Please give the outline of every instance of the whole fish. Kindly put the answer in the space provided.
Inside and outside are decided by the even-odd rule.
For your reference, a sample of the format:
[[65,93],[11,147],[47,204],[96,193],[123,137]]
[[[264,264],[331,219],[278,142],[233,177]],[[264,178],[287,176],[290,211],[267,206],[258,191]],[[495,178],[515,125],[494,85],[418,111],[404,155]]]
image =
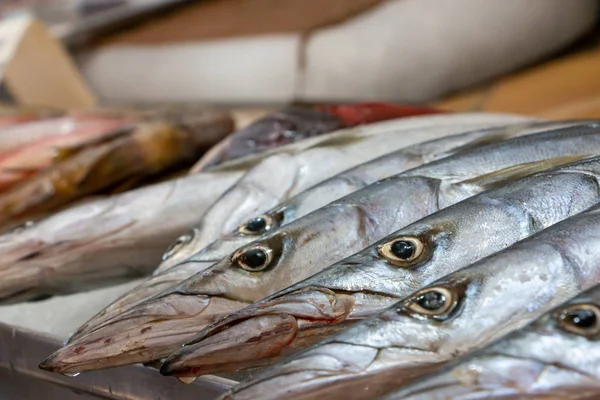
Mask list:
[[[132,122],[131,118],[98,116],[81,116],[77,117],[67,117],[44,121],[19,125],[0,132],[0,175],[0,191],[5,189],[23,180],[60,161],[58,156],[62,150],[76,147],[83,148],[88,145],[92,145],[110,140],[123,133],[117,128],[123,128]],[[36,140],[32,138],[38,133],[43,136]],[[30,142],[22,142],[27,139]]]
[[596,286],[547,313],[531,324],[487,347],[459,358],[433,373],[395,392],[385,399],[389,400],[402,399],[408,400],[427,399],[431,400],[524,399],[556,398],[565,399],[592,399],[600,397],[600,286]]
[[[165,254],[163,264],[159,267],[160,272],[136,289],[126,294],[101,312],[78,330],[71,338],[74,339],[112,318],[118,316],[127,308],[184,280],[226,257],[238,248],[270,230],[283,226],[336,199],[353,192],[376,181],[410,168],[448,155],[453,152],[495,141],[514,135],[530,133],[550,127],[557,127],[564,123],[540,123],[526,129],[522,126],[502,127],[470,132],[438,139],[410,146],[388,154],[343,172],[292,197],[274,208],[242,225],[229,234],[195,254],[191,253],[197,248],[202,236],[200,232],[203,226],[194,229],[179,238]],[[418,131],[423,137],[463,130],[467,121],[461,122],[454,115],[448,120],[455,121],[459,126],[447,125],[420,128]],[[410,123],[406,122],[398,122],[398,127]],[[285,187],[285,182],[274,187]],[[398,128],[398,134],[404,133]],[[172,269],[167,268],[175,263]]]
[[182,163],[195,159],[202,150],[205,135],[211,135],[213,131],[229,131],[231,127],[231,120],[227,114],[214,111],[194,121],[194,125],[187,126],[164,123],[150,123],[138,124],[134,127],[120,130],[119,136],[108,142],[78,151],[61,162],[36,174],[29,179],[0,194],[0,225],[8,223],[13,220],[56,209],[72,201],[132,178],[155,174]]
[[[280,204],[284,201],[310,187],[347,169],[406,146],[452,133],[463,132],[467,130],[520,121],[525,121],[523,117],[494,114],[450,114],[407,118],[366,125],[303,141],[288,147],[289,151],[277,151],[271,159],[253,167],[207,211],[200,226],[195,230],[193,235],[187,234],[179,242],[183,242],[185,246],[176,245],[177,255],[172,251],[167,252],[167,256],[155,273],[160,273],[185,260],[214,241],[238,228],[240,224]],[[228,254],[221,250],[217,254],[210,251],[203,253],[199,259],[207,262],[206,267]]]
[[197,172],[220,163],[288,144],[301,140],[348,127],[385,120],[418,115],[439,113],[443,112],[434,108],[380,103],[359,103],[355,104],[325,105],[310,107],[290,106],[261,118],[244,128],[227,137],[205,154],[191,170]]
[[[297,351],[325,338],[357,321],[371,316],[430,283],[592,206],[600,202],[600,158],[593,158],[516,181],[469,198],[424,218],[397,231],[356,254],[328,267],[316,274],[245,308],[208,327],[183,350],[177,353],[170,366],[176,371],[188,367],[193,375],[237,370],[245,367],[271,363],[282,355]],[[493,175],[481,179],[496,179]]]
[[36,223],[27,224],[11,232],[0,236],[0,303],[11,303],[45,297],[58,293],[67,293],[148,274],[155,266],[166,246],[181,233],[197,222],[202,214],[213,201],[240,177],[243,171],[227,171],[196,174],[126,192],[121,194],[89,201],[66,209]]
[[[590,123],[511,139],[465,151],[418,167],[368,186],[307,215],[237,250],[234,254],[195,276],[133,307],[101,327],[71,342],[48,361],[46,368],[61,372],[74,372],[159,359],[174,351],[203,327],[249,304],[310,276],[330,265],[358,251],[406,225],[434,212],[489,188],[521,176],[524,170],[510,169],[520,163],[541,161],[551,158],[594,153],[600,146],[600,125]],[[505,168],[502,180],[477,182],[474,178]]]
[[[0,236],[0,242],[6,242],[4,250],[0,249],[0,255],[9,254],[26,255],[26,257],[0,257],[0,271],[7,268],[13,271],[25,268],[29,265],[53,265],[63,263],[63,260],[76,260],[65,264],[71,269],[96,270],[101,267],[110,269],[105,263],[115,262],[114,269],[119,270],[121,264],[126,263],[139,271],[147,271],[149,259],[160,260],[156,256],[156,251],[164,251],[168,244],[162,244],[164,239],[173,240],[172,231],[162,232],[161,209],[165,204],[156,203],[155,215],[145,215],[145,208],[127,209],[133,220],[141,219],[145,220],[144,230],[155,222],[154,231],[141,235],[129,235],[129,230],[122,235],[114,238],[109,228],[102,233],[110,245],[104,247],[88,246],[89,236],[81,232],[94,232],[101,227],[95,218],[78,220],[79,229],[70,229],[70,224],[64,222],[61,214],[56,218],[52,218],[48,230],[57,231],[51,235],[34,227],[28,228],[26,236]],[[238,179],[246,167],[262,163],[269,167],[270,157],[280,152],[294,154],[306,148],[312,149],[324,142],[330,144],[324,146],[335,152],[332,142],[339,141],[344,142],[345,138],[361,140],[362,136],[358,135],[355,130],[330,134],[329,138],[323,137],[313,138],[259,154],[246,157],[242,160],[226,163],[212,169],[215,173],[231,175],[231,178],[224,178],[216,184],[211,184],[203,195],[212,200]],[[5,302],[24,300],[38,296],[56,292],[60,292],[64,288],[49,289],[49,284],[18,296],[10,296],[10,291],[4,296],[0,296]],[[199,202],[195,212],[186,214],[186,225],[178,225],[183,228],[179,233],[195,225],[199,224],[206,209],[207,202]],[[140,253],[140,247],[148,236],[162,238],[161,242],[155,241],[155,245],[143,260],[138,256],[131,256]],[[495,118],[503,120],[523,120],[519,117],[513,116],[486,115],[474,119],[489,120]],[[77,245],[63,246],[59,255],[54,250],[58,242],[53,240],[54,236],[62,241]],[[194,178],[184,178],[177,181],[179,186],[183,185],[193,187]],[[363,136],[369,139],[371,133],[376,135],[377,130],[370,129]],[[194,195],[183,201],[194,201]],[[266,176],[273,175],[269,168],[265,168],[268,172]],[[176,197],[172,202],[183,200]],[[73,215],[77,215],[81,211],[75,211]],[[77,261],[85,259],[85,264]]]
[[268,369],[253,378],[250,382],[241,384],[225,397],[231,399],[311,399],[321,396],[331,399],[377,399],[429,372],[460,355],[482,347],[510,332],[520,328],[579,293],[599,283],[600,277],[600,206],[558,223],[493,255],[438,280],[400,301],[376,317],[367,319]]

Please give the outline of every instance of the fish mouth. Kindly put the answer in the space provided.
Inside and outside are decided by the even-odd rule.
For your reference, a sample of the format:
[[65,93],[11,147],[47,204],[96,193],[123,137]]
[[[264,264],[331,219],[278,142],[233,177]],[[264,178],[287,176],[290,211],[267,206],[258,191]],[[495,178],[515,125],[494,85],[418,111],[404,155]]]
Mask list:
[[80,336],[50,356],[39,365],[40,369],[60,373],[77,373],[138,363],[147,363],[164,358],[192,337],[205,326],[246,305],[245,303],[224,298],[217,295],[187,294],[173,291],[158,296],[134,306],[125,313],[86,335]]
[[212,266],[214,261],[182,263],[171,268],[158,275],[152,277],[118,299],[101,311],[80,327],[70,336],[66,343],[69,344],[81,338],[82,337],[106,326],[112,322],[120,319],[124,313],[180,283],[195,274]]
[[[292,398],[296,400],[311,400],[317,398],[343,398],[347,400],[361,400],[382,397],[402,384],[404,379],[410,379],[414,375],[420,375],[433,370],[432,365],[414,366],[407,370],[405,375],[390,367],[385,349],[363,343],[359,343],[331,338],[317,346],[304,351],[291,358],[261,372],[250,381],[240,383],[230,390],[225,398],[239,400]],[[400,351],[416,359],[433,355],[430,350],[416,347],[408,348],[401,347],[390,350],[397,355]]]
[[269,298],[253,304],[208,327],[165,360],[161,369],[161,374],[182,377],[196,376],[219,372],[230,372],[245,368],[254,367],[270,364],[280,357],[289,354],[316,342],[346,327],[355,321],[345,319],[352,311],[356,301],[353,294],[337,293],[332,290],[320,287],[308,287],[279,297]]

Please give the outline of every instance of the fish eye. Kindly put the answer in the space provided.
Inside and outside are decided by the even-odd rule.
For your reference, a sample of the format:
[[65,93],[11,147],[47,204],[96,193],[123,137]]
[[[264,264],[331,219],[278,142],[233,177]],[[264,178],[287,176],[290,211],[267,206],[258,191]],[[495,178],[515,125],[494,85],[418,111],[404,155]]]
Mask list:
[[272,249],[262,246],[255,246],[248,248],[239,250],[232,255],[231,261],[247,271],[256,272],[264,270],[272,261]]
[[411,311],[422,316],[433,318],[441,318],[445,317],[453,311],[457,304],[457,296],[448,289],[440,287],[433,288],[428,288],[416,293],[413,297],[405,302],[404,306]]
[[193,231],[180,236],[176,239],[174,243],[172,243],[163,255],[161,260],[165,261],[169,259],[183,248],[192,241],[194,235]]
[[568,332],[584,336],[591,336],[600,333],[600,310],[597,305],[589,304],[577,304],[568,307],[559,314],[558,321],[559,327]]
[[421,259],[424,254],[424,246],[421,240],[415,237],[398,237],[382,245],[378,249],[378,253],[389,262],[394,265],[404,267],[413,264]]
[[260,235],[264,233],[272,228],[274,224],[273,218],[268,215],[264,214],[248,221],[242,225],[238,229],[238,233],[245,235]]

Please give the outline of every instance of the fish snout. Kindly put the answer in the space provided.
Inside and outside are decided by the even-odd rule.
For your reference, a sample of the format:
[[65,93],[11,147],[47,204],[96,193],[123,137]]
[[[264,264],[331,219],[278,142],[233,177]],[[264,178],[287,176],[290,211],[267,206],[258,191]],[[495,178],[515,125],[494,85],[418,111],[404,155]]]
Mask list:
[[119,317],[110,321],[96,330],[73,341],[53,354],[40,365],[41,369],[62,373],[74,373],[138,363],[147,363],[164,358],[177,349],[205,326],[240,308],[245,304],[213,296],[202,295],[188,296],[176,292],[159,296],[134,307]]
[[231,371],[268,364],[277,358],[304,347],[321,338],[323,330],[342,329],[345,324],[335,325],[344,320],[352,309],[354,298],[349,295],[336,293],[329,289],[309,287],[277,297],[266,299],[251,305],[208,327],[165,361],[161,370],[164,375],[187,376],[197,376],[211,373]]

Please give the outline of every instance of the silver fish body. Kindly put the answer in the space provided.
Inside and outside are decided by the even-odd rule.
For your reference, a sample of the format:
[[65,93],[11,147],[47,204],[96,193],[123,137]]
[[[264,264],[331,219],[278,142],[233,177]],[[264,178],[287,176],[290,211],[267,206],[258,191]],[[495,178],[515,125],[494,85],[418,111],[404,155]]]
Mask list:
[[570,218],[437,281],[402,300],[377,316],[363,321],[328,339],[263,372],[252,381],[240,384],[225,398],[238,400],[254,398],[269,399],[280,398],[283,393],[286,399],[307,399],[322,396],[333,399],[372,399],[379,398],[438,368],[459,355],[482,347],[526,324],[600,281],[600,209],[597,205],[591,210]]
[[[575,122],[537,122],[523,122],[523,124],[508,128],[500,127],[464,133],[413,145],[380,157],[343,172],[316,185],[292,197],[256,218],[265,222],[264,227],[257,232],[249,230],[248,223],[244,224],[200,251],[193,253],[203,241],[202,226],[207,224],[211,218],[204,219],[202,225],[179,237],[177,241],[164,255],[165,260],[153,277],[103,310],[82,327],[72,336],[72,340],[113,318],[121,314],[128,308],[190,277],[226,257],[243,245],[249,243],[262,234],[288,224],[321,207],[332,201],[386,177],[411,168],[443,157],[467,147],[500,140],[506,137],[526,134],[554,127],[567,126]],[[284,171],[268,181],[271,186],[281,188],[289,188],[288,183],[293,181],[292,174],[287,173],[285,161],[292,159],[289,155],[266,160],[260,167],[248,172],[237,184],[238,190],[233,190],[220,200],[242,203],[247,194],[241,189],[245,187],[250,190],[264,181],[265,171],[279,170]],[[433,125],[420,127],[417,131],[427,137],[448,134],[462,130],[469,124],[467,119],[438,119]],[[408,125],[410,132],[415,122],[398,121],[398,127]],[[480,121],[476,118],[471,125],[491,124],[493,120]],[[245,207],[241,206],[232,212],[248,213]],[[405,134],[404,129],[397,128],[396,132],[401,135]],[[262,186],[261,193],[268,194],[268,189]],[[257,184],[245,183],[257,180]],[[275,178],[278,185],[273,185]],[[218,220],[211,223],[218,225]]]
[[[195,375],[232,370],[273,362],[278,357],[306,347],[361,319],[371,316],[430,283],[554,224],[578,213],[600,202],[600,158],[594,158],[537,174],[476,195],[424,218],[397,231],[374,244],[312,276],[228,316],[204,330],[193,346],[188,346],[171,357],[175,371],[187,364]],[[412,252],[406,260],[396,256],[392,249],[397,253]]]
[[[176,253],[170,254],[157,269],[155,274],[160,273],[183,261],[221,237],[237,229],[240,224],[278,205],[314,185],[346,170],[378,157],[413,144],[455,133],[513,123],[533,122],[531,118],[502,114],[443,114],[430,116],[405,118],[376,123],[338,131],[330,134],[305,140],[264,153],[265,160],[249,169],[244,176],[217,201],[206,212],[192,239]],[[402,158],[393,165],[385,167],[389,171],[385,176],[393,175],[395,166],[406,169],[424,162],[416,157],[411,161],[404,153]],[[350,182],[350,187],[336,197],[337,192],[318,203],[317,208],[353,191],[354,186]],[[219,261],[224,251],[214,254],[202,254],[200,259],[206,261]],[[238,241],[227,248],[236,250],[242,243]]]
[[[48,368],[61,372],[73,372],[158,359],[171,353],[203,327],[242,307],[285,288],[370,245],[391,233],[423,217],[484,190],[489,187],[488,183],[480,185],[470,180],[500,169],[509,169],[521,163],[541,161],[549,158],[575,155],[583,156],[600,150],[600,127],[592,123],[507,140],[444,158],[370,185],[307,215],[237,250],[234,254],[183,282],[135,306],[86,335],[78,338],[56,353],[48,364]],[[86,351],[72,352],[82,346]],[[111,345],[99,345],[109,339]]]
[[566,303],[552,310],[534,322],[520,330],[510,334],[488,347],[468,354],[388,396],[386,400],[404,399],[409,400],[426,399],[431,400],[526,399],[557,398],[573,400],[578,399],[592,399],[600,397],[600,287],[598,285]]
[[32,299],[58,293],[67,293],[148,274],[170,242],[194,223],[190,215],[201,215],[213,201],[239,178],[242,172],[229,171],[197,174],[153,185],[128,192],[75,205],[38,222],[26,225],[0,237],[0,302],[8,303]]

